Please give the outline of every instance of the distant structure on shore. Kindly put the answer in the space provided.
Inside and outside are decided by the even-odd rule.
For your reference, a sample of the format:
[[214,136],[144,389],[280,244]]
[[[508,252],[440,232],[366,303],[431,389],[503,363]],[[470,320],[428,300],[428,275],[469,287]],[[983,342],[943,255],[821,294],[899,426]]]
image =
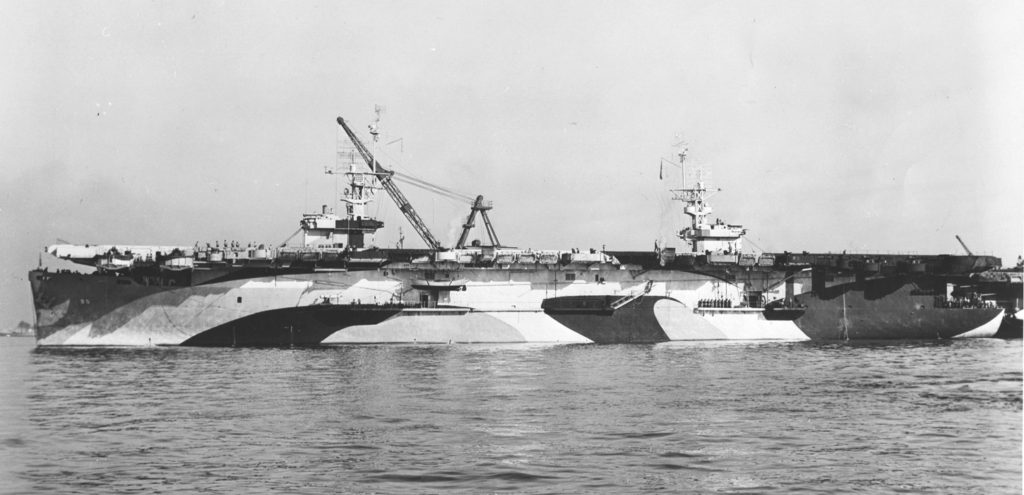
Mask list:
[[24,321],[20,321],[18,325],[6,331],[0,331],[0,336],[15,337],[32,337],[36,333],[33,325]]

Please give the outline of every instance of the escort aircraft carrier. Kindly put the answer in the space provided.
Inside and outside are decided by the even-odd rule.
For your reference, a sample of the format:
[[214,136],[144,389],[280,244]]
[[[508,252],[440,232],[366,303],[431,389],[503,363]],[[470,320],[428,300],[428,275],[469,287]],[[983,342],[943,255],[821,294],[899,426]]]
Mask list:
[[[358,160],[330,172],[345,175],[344,210],[340,215],[326,207],[301,217],[296,245],[245,244],[229,241],[179,246],[60,244],[45,247],[45,256],[71,261],[82,270],[39,268],[29,272],[36,316],[36,336],[38,345],[125,346],[168,345],[203,346],[312,346],[390,343],[650,343],[681,340],[790,340],[941,339],[994,336],[1020,306],[1020,276],[1014,284],[995,275],[1002,265],[998,258],[970,254],[902,255],[791,252],[771,253],[744,250],[744,227],[710,219],[709,188],[701,176],[672,192],[691,222],[677,233],[683,248],[657,246],[648,252],[593,249],[520,249],[502,245],[487,214],[493,206],[481,196],[473,197],[461,237],[449,248],[439,242],[395,183],[399,175],[377,160],[378,126],[371,124],[369,147],[340,116],[337,120]],[[374,234],[385,225],[366,213],[380,190],[388,194],[427,247],[422,249],[385,248],[374,245]],[[488,241],[468,241],[478,219],[485,225]],[[686,151],[680,152],[678,166],[684,166]]]

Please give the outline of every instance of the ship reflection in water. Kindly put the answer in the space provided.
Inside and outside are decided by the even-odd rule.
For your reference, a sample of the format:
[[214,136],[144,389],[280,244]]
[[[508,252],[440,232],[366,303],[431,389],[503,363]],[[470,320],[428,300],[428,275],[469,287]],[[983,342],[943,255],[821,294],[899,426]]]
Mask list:
[[0,442],[2,491],[32,493],[195,492],[298,493],[553,492],[557,493],[716,492],[773,493],[812,492],[1021,493],[1021,342],[986,339],[891,343],[749,342],[672,342],[654,345],[373,345],[304,349],[33,347],[29,339],[4,339],[0,348]]

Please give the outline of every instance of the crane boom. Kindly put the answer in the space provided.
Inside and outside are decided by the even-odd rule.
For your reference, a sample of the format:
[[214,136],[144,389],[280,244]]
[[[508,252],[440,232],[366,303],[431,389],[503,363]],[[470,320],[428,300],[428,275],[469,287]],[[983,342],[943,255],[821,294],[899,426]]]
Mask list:
[[418,214],[396,185],[392,179],[394,172],[383,168],[373,155],[348,126],[340,115],[336,120],[343,129],[366,163],[375,173],[382,186],[399,208],[428,247],[435,250],[444,249],[439,241],[434,237]]
[[973,254],[971,251],[960,237],[959,235],[955,235],[956,238],[965,251],[969,256],[972,256]]

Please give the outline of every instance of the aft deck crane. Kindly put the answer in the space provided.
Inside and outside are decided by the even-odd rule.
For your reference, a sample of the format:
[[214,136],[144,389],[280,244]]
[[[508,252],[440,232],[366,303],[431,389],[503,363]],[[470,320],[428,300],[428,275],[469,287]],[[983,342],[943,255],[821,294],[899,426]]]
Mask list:
[[343,118],[339,116],[336,121],[343,129],[369,167],[371,168],[385,190],[396,204],[401,212],[405,215],[416,231],[430,249],[437,250],[444,249],[440,242],[435,238],[418,214],[393,181],[394,171],[383,168],[373,155],[348,126]]
[[486,230],[493,247],[502,247],[487,214],[487,210],[493,209],[492,203],[488,201],[485,202],[483,196],[479,194],[471,207],[471,212],[463,226],[463,230],[456,246],[457,249],[464,248],[469,234],[471,230],[475,225],[474,220],[478,211],[484,220]]

